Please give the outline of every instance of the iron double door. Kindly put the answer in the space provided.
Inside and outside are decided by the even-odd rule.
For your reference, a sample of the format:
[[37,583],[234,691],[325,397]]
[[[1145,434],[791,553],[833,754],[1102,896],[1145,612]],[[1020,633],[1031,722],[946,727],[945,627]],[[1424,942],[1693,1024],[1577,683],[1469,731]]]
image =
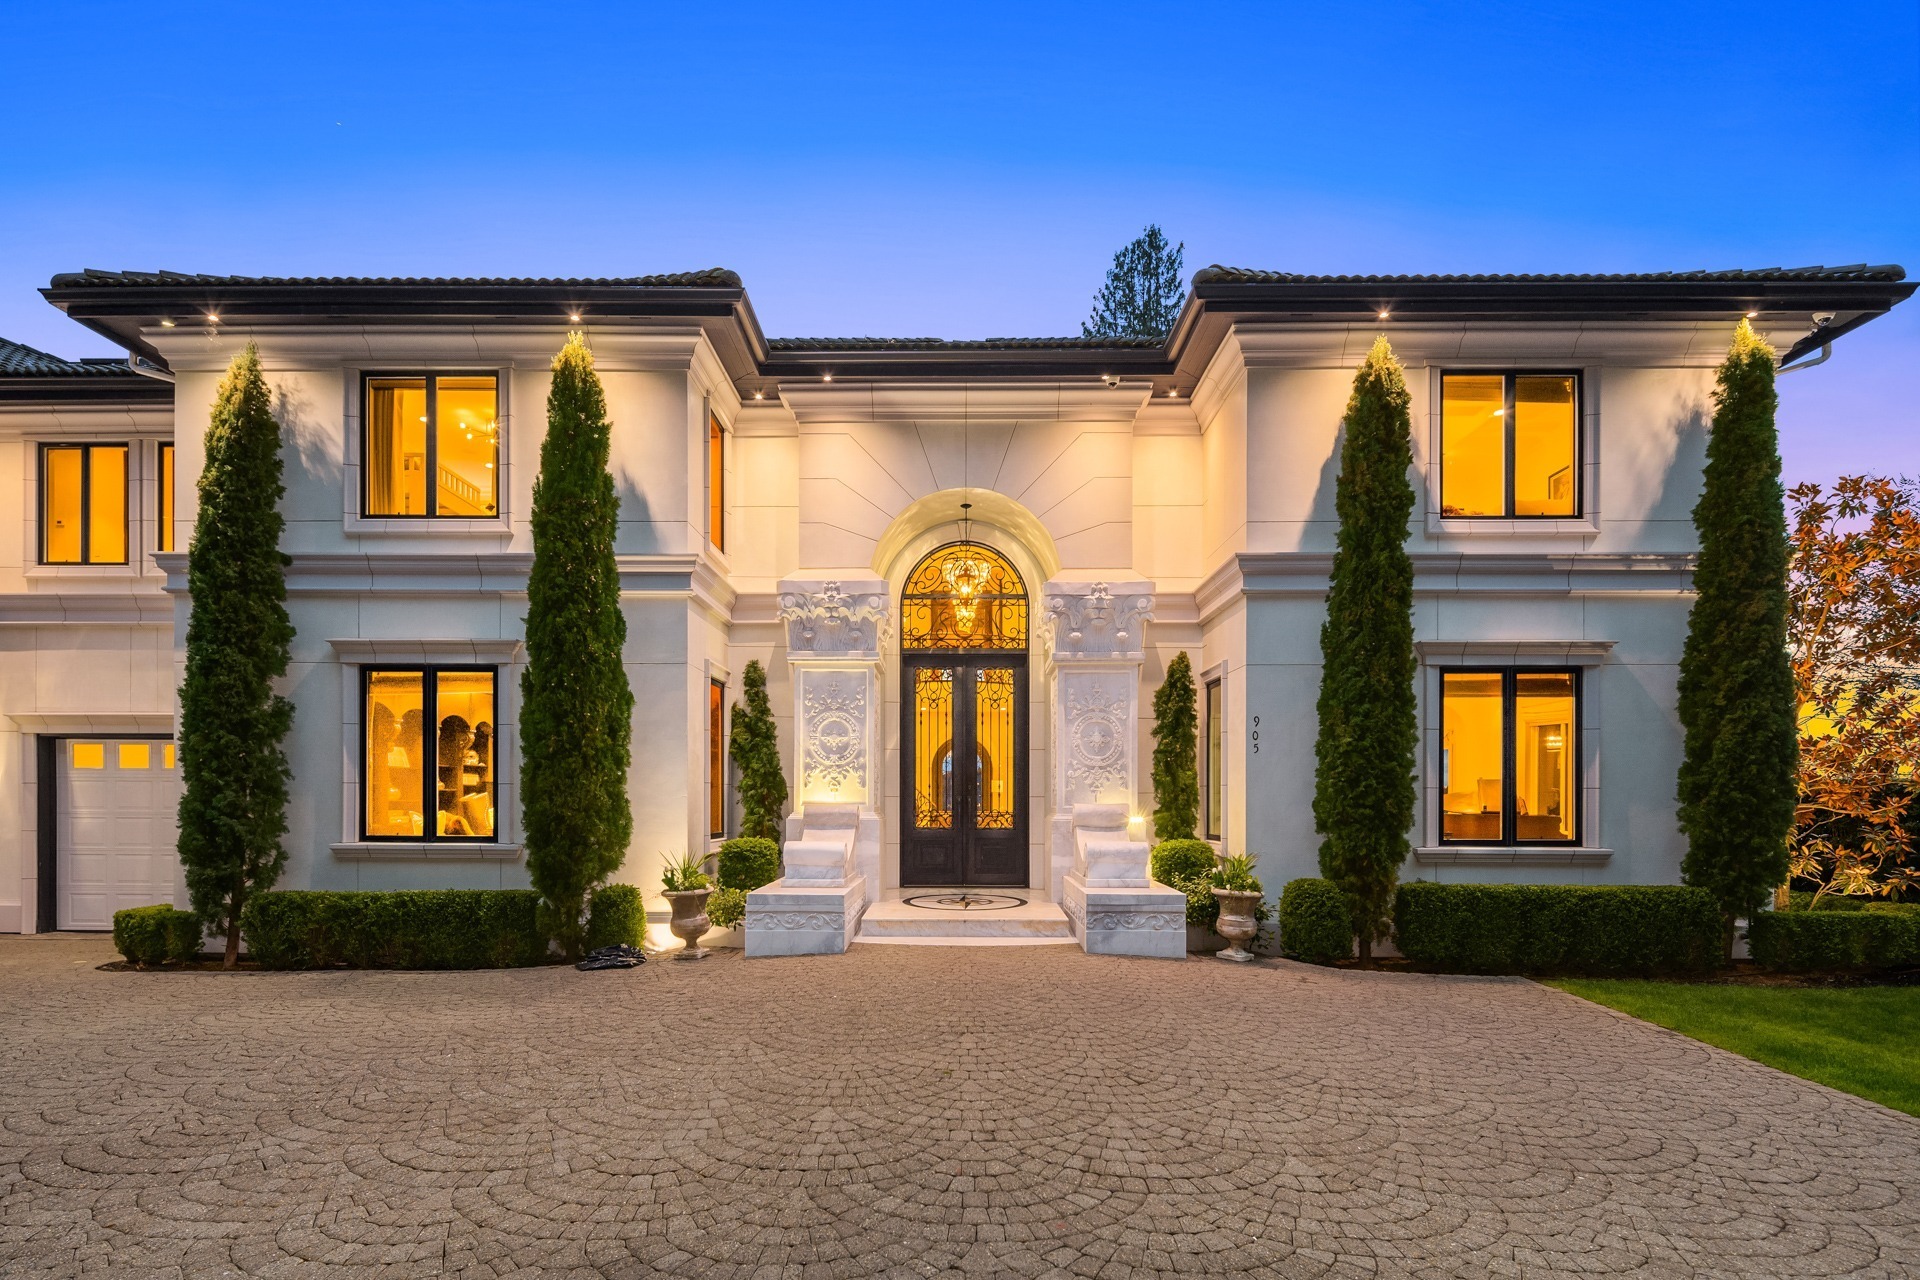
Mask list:
[[1023,655],[993,656],[911,655],[903,660],[902,714],[903,814],[901,884],[910,887],[943,886],[1022,887],[1029,883],[1026,829],[1027,752],[1026,660]]

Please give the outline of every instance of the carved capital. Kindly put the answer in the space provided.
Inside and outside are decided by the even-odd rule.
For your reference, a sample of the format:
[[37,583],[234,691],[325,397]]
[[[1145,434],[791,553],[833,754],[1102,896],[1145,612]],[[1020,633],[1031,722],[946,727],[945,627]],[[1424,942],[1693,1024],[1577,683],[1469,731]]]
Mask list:
[[780,585],[778,617],[786,623],[788,653],[822,656],[878,657],[888,635],[890,620],[890,597],[885,583],[879,580],[814,582],[785,580]]
[[1051,652],[1055,658],[1143,658],[1144,623],[1154,615],[1150,582],[1090,583],[1048,582],[1045,588],[1045,624],[1048,628]]

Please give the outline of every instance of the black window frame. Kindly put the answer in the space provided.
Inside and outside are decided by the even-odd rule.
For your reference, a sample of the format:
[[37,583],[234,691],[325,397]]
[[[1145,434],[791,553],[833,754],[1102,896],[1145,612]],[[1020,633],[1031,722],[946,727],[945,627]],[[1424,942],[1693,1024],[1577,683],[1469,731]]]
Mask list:
[[[1584,717],[1584,685],[1582,668],[1570,666],[1498,666],[1477,665],[1441,667],[1436,711],[1442,760],[1435,763],[1442,773],[1437,790],[1440,806],[1436,814],[1435,844],[1452,847],[1579,848],[1584,842],[1584,771],[1582,728]],[[1497,675],[1501,676],[1502,778],[1501,839],[1449,838],[1446,834],[1446,695],[1445,678],[1450,675]],[[1516,696],[1517,678],[1522,675],[1570,675],[1573,694],[1573,722],[1570,728],[1572,836],[1566,839],[1520,840],[1517,821]]]
[[[367,663],[360,667],[359,739],[360,789],[358,830],[360,842],[486,844],[502,843],[501,829],[504,812],[498,802],[501,754],[499,726],[502,681],[500,665],[481,663],[420,664],[416,663]],[[376,674],[416,674],[422,677],[423,707],[429,731],[423,748],[433,754],[434,767],[422,769],[422,816],[437,813],[438,759],[438,731],[437,678],[438,673],[485,672],[494,677],[494,771],[490,778],[495,804],[494,831],[488,835],[443,835],[429,828],[438,824],[423,821],[420,834],[381,835],[368,832],[368,792],[371,776],[368,753],[371,722],[370,709],[371,678]]]
[[[417,521],[440,520],[500,520],[504,512],[504,491],[500,475],[500,458],[504,452],[505,428],[501,428],[496,443],[495,472],[495,509],[492,516],[441,515],[437,511],[438,477],[438,417],[437,380],[442,379],[491,377],[495,383],[496,425],[500,422],[501,373],[500,369],[412,369],[408,370],[362,370],[360,374],[360,517],[364,519]],[[429,511],[417,514],[375,513],[370,512],[370,384],[372,380],[422,379],[426,382],[427,421],[425,462]]]
[[168,545],[171,539],[176,511],[172,486],[167,483],[168,475],[167,456],[172,454],[177,471],[177,453],[174,441],[157,441],[154,457],[154,483],[156,498],[155,550],[161,552],[172,551],[172,547]]
[[[1216,778],[1211,746],[1214,732],[1218,728],[1221,734],[1219,772],[1225,773],[1226,745],[1223,724],[1216,726],[1214,695],[1217,690],[1220,698],[1218,719],[1224,721],[1225,713],[1223,677],[1216,677],[1203,683],[1202,700],[1206,714],[1200,749],[1203,764],[1202,775],[1203,838],[1212,841],[1224,840],[1224,814],[1217,811],[1224,808],[1224,778]],[[1220,797],[1219,804],[1213,799],[1217,787]]]
[[[1585,515],[1584,468],[1584,439],[1586,427],[1584,405],[1585,381],[1584,370],[1560,368],[1505,368],[1444,368],[1440,373],[1440,438],[1436,461],[1439,471],[1439,484],[1434,499],[1444,520],[1500,520],[1540,521],[1583,519]],[[1445,380],[1450,377],[1503,377],[1504,381],[1503,514],[1449,515],[1444,510],[1446,487],[1446,457]],[[1515,384],[1518,377],[1567,377],[1573,379],[1574,436],[1572,454],[1573,510],[1566,514],[1519,515],[1515,509]]]
[[[132,477],[134,452],[131,441],[42,441],[39,446],[36,462],[37,525],[37,564],[41,566],[72,567],[95,565],[131,565],[133,561]],[[81,559],[74,561],[52,561],[47,558],[47,460],[49,453],[60,450],[78,450],[81,455]],[[91,555],[92,450],[118,447],[124,454],[122,495],[124,556],[117,560],[95,560]]]

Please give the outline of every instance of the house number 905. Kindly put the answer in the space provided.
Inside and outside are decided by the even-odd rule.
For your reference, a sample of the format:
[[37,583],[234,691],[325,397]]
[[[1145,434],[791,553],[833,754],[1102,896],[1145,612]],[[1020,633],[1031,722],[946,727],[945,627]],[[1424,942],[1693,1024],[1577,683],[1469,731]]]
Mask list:
[[1260,735],[1259,731],[1260,719],[1257,715],[1252,717],[1250,733],[1251,754],[1258,754],[1260,750]]

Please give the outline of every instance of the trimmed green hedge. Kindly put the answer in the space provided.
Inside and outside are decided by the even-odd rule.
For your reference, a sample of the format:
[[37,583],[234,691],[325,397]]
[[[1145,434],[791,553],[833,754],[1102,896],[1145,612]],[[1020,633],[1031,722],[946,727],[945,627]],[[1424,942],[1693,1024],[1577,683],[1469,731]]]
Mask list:
[[1323,964],[1352,957],[1354,949],[1354,937],[1350,912],[1344,895],[1334,882],[1319,878],[1300,878],[1285,884],[1279,903],[1279,941],[1282,954],[1294,959]]
[[1703,889],[1677,886],[1568,886],[1501,884],[1478,885],[1413,882],[1399,887],[1394,912],[1397,947],[1416,966],[1442,972],[1589,975],[1639,975],[1705,971],[1717,966],[1721,952],[1721,919],[1713,896]]
[[535,920],[539,894],[532,890],[427,890],[419,891],[272,891],[248,900],[241,921],[251,956],[265,967],[281,969],[326,968],[340,966],[371,968],[463,969],[534,965],[545,961],[549,947]]
[[1858,909],[1769,911],[1758,914],[1749,923],[1748,937],[1751,957],[1764,968],[1788,972],[1881,969],[1920,964],[1920,905],[1877,902],[1861,904]]
[[1210,927],[1217,921],[1219,906],[1211,891],[1217,860],[1211,845],[1198,839],[1174,839],[1161,842],[1150,852],[1150,877],[1184,893],[1187,899],[1187,924]]
[[113,918],[113,938],[115,946],[128,962],[140,966],[191,960],[199,954],[202,940],[202,930],[194,913],[176,909],[167,903],[115,911]]
[[594,890],[589,901],[585,946],[589,951],[616,944],[624,944],[638,948],[644,941],[646,924],[643,899],[638,887],[626,884],[603,884]]
[[1821,898],[1816,906],[1812,891],[1791,891],[1787,910],[1800,911],[1814,910],[1836,912],[1856,912],[1865,908],[1869,900],[1856,896],[1837,894],[1829,894]]
[[706,910],[711,926],[716,929],[730,929],[744,921],[748,889],[723,887],[715,890],[709,897]]
[[783,869],[779,844],[769,838],[740,837],[723,842],[718,855],[718,886],[727,889],[750,890],[762,887],[779,878]]

